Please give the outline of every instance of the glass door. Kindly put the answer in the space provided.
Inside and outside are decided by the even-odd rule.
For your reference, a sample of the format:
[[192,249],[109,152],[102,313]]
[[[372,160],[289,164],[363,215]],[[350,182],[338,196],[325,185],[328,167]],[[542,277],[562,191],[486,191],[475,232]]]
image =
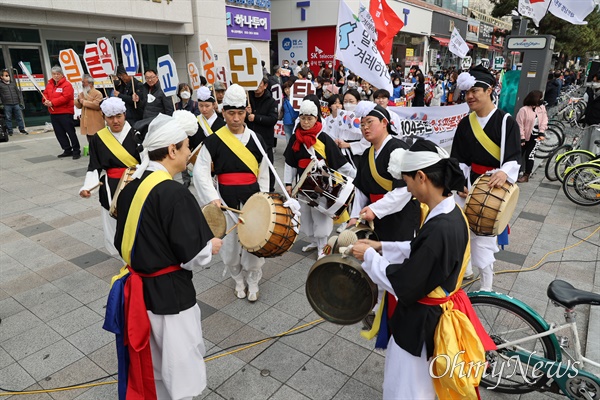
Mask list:
[[8,60],[6,60],[7,67],[10,68],[11,74],[22,92],[25,105],[24,116],[26,125],[31,126],[35,126],[42,125],[46,122],[50,121],[49,114],[46,107],[42,103],[42,97],[34,85],[23,72],[17,63],[23,62],[33,77],[38,87],[43,91],[45,87],[45,79],[43,67],[41,48],[38,46],[19,46],[5,45],[8,49]]

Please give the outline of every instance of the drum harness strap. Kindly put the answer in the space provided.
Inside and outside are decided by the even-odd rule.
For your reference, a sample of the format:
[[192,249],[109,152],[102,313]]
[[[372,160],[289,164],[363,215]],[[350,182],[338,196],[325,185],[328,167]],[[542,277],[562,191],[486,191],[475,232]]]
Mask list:
[[138,164],[138,160],[129,153],[123,146],[114,136],[106,127],[97,132],[98,136],[101,140],[107,147],[125,166],[130,167],[134,166]]
[[255,157],[245,145],[233,135],[227,126],[224,126],[215,133],[236,156],[253,172],[255,176],[259,176],[259,166],[258,162]]
[[[501,146],[499,147],[488,137],[479,123],[475,112],[472,112],[469,116],[469,121],[475,136],[478,141],[490,155],[500,162],[500,167],[503,165],[506,138],[506,125],[509,114],[507,112],[503,118],[501,132]],[[493,167],[485,166],[473,163],[470,166],[472,171],[480,175],[495,169]]]
[[372,145],[369,151],[369,166],[371,174],[376,183],[380,186],[385,190],[389,192],[393,189],[392,181],[382,177],[378,172],[376,167],[374,151],[374,147]]

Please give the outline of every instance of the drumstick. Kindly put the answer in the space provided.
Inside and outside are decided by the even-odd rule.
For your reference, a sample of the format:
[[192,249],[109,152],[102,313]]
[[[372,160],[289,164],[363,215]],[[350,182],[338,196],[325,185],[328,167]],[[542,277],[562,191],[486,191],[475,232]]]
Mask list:
[[242,211],[232,208],[226,206],[222,206],[221,204],[220,208],[224,210],[227,210],[240,214],[242,213]]
[[243,224],[245,223],[243,219],[241,217],[238,219],[238,223],[237,223],[230,228],[225,234],[224,236],[225,236],[232,232],[238,225]]
[[90,193],[94,190],[98,188],[104,184],[101,182],[98,183],[98,184],[88,190]]

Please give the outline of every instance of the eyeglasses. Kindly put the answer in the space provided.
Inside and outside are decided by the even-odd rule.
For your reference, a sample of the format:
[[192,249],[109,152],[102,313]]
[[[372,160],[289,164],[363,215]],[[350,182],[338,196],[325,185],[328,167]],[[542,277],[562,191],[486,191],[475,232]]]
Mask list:
[[372,124],[376,121],[380,121],[376,118],[371,118],[373,119],[364,120],[364,118],[361,122],[360,126],[361,130],[366,128],[370,128]]
[[147,76],[145,77],[146,81],[153,80],[157,79],[157,76],[155,75],[153,76]]

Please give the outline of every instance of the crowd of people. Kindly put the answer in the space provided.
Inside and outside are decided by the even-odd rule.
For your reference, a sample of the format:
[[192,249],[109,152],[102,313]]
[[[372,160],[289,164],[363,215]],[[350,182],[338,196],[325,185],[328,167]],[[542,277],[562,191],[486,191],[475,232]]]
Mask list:
[[[86,136],[90,159],[80,197],[89,198],[98,190],[107,251],[127,264],[113,280],[104,327],[117,335],[120,398],[132,396],[184,399],[200,394],[207,386],[201,320],[191,270],[210,262],[219,253],[234,283],[233,295],[252,303],[258,301],[264,259],[242,248],[236,231],[216,239],[201,208],[208,204],[225,209],[227,230],[242,222],[237,214],[254,194],[279,192],[292,196],[302,176],[319,171],[353,182],[353,200],[333,216],[302,191],[284,203],[300,221],[300,228],[309,243],[301,249],[321,259],[329,254],[327,243],[337,223],[339,232],[360,222],[369,223],[380,241],[358,240],[351,251],[381,291],[376,309],[386,307],[377,317],[387,320],[378,334],[378,347],[387,348],[383,398],[441,398],[448,388],[445,376],[436,381],[428,374],[428,363],[437,346],[436,327],[449,300],[455,302],[455,309],[471,316],[461,284],[478,270],[482,290],[493,290],[495,253],[499,251],[496,236],[478,236],[470,231],[462,211],[467,195],[480,176],[489,175],[489,188],[528,181],[536,142],[543,140],[548,121],[542,91],[531,91],[515,118],[495,107],[498,77],[480,65],[460,74],[453,70],[424,74],[414,66],[405,77],[400,70],[391,70],[393,92],[377,88],[341,66],[323,63],[317,75],[300,61],[293,67],[286,61],[266,72],[257,89],[247,92],[239,86],[217,82],[210,87],[203,77],[195,94],[188,83],[179,83],[176,102],[164,95],[155,70],[146,69],[143,84],[118,67],[113,91],[105,98],[89,75],[83,77],[83,90],[77,95],[59,67],[54,67],[42,101],[48,107],[56,136],[63,151],[58,157],[81,158],[81,148],[73,123],[73,107],[81,108],[80,133]],[[450,153],[427,140],[407,141],[400,130],[401,118],[387,108],[410,96],[413,106],[434,106],[467,103],[471,113],[459,122]],[[317,92],[303,98],[298,108],[293,106],[289,91],[297,78],[313,80]],[[282,120],[286,142],[283,171],[276,171],[272,164],[276,145],[275,125]],[[13,93],[3,73],[0,91],[21,130],[18,106],[23,100]],[[458,329],[475,330],[482,353],[492,345],[475,317]],[[274,85],[281,85],[283,96],[281,108],[270,91]],[[597,84],[587,94],[591,101],[599,101]],[[573,84],[578,77],[566,73],[564,85]],[[118,183],[127,172],[129,183],[123,187]],[[549,86],[563,80],[555,72]],[[344,123],[347,115],[360,124]],[[188,164],[193,151],[196,163]],[[183,186],[173,179],[181,175]]]

